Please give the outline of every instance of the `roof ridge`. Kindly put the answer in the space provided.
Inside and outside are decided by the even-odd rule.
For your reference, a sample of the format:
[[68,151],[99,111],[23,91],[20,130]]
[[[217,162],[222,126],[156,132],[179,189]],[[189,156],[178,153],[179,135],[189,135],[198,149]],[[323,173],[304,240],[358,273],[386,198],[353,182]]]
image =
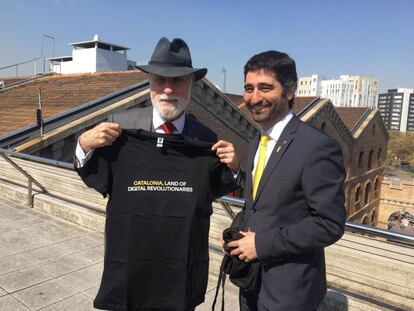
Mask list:
[[145,73],[141,70],[125,70],[123,71],[103,72],[98,72],[82,73],[62,74],[56,73],[50,76],[47,77],[50,79],[62,79],[67,77],[68,78],[80,77],[93,76],[114,75],[126,74],[130,74]]
[[[365,107],[367,108],[357,121],[350,131],[353,134],[360,126],[366,118],[367,118],[371,111],[375,110],[374,109],[369,107]],[[353,107],[355,108],[359,108],[359,107]]]

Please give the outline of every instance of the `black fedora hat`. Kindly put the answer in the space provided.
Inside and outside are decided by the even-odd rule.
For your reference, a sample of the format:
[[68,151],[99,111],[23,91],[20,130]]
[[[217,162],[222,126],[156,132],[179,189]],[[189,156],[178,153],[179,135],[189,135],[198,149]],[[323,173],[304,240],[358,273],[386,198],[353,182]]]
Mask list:
[[205,76],[207,72],[206,68],[197,69],[192,67],[192,62],[189,49],[185,41],[179,38],[174,39],[170,42],[166,37],[162,37],[157,44],[148,65],[135,66],[145,72],[167,77],[176,77],[194,73],[195,75],[195,80],[199,80]]

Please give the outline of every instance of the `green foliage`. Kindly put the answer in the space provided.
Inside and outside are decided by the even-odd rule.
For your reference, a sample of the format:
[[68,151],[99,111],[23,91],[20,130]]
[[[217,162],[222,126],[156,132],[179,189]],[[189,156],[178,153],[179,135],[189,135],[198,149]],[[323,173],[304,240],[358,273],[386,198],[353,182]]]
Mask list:
[[405,133],[399,132],[391,131],[389,132],[390,138],[388,142],[387,159],[387,163],[394,163],[398,161],[405,161],[410,162],[414,165],[414,133]]

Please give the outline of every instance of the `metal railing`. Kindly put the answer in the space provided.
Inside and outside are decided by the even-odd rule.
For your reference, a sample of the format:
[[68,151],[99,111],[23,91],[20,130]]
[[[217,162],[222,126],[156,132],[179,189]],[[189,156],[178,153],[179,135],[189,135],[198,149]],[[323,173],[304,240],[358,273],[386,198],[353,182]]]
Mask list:
[[[372,236],[385,238],[393,241],[407,243],[414,246],[414,235],[406,234],[382,229],[366,225],[356,224],[357,223],[346,222],[345,227],[346,230],[356,232],[362,234],[366,234]],[[233,220],[236,214],[231,207],[232,205],[242,209],[245,203],[245,199],[236,198],[228,196],[224,196],[215,200],[223,207],[223,208],[231,219]]]
[[58,167],[62,167],[68,169],[72,169],[73,171],[73,164],[68,162],[61,161],[50,159],[40,157],[18,152],[13,151],[8,149],[0,148],[0,154],[10,155],[10,156],[31,161],[34,162],[45,164]]
[[37,73],[37,63],[41,58],[42,57],[38,57],[27,61],[25,61],[18,63],[2,67],[0,67],[0,71],[3,70],[15,67],[16,75],[16,80],[20,79],[19,78],[19,66],[30,63],[33,63],[34,66],[33,71],[33,75],[34,77]]
[[[7,149],[0,148],[0,155],[29,179],[29,199],[28,203],[30,207],[32,203],[31,188],[31,183],[35,183],[44,193],[48,191],[42,186],[30,175],[8,157],[6,156],[7,154],[13,157],[29,160],[35,162],[63,168],[73,170],[74,168],[72,163],[54,160],[12,151]],[[345,227],[346,230],[377,237],[385,238],[389,240],[406,243],[414,246],[414,235],[391,231],[378,228],[366,225],[356,224],[357,223],[346,222]],[[244,199],[228,196],[224,196],[215,200],[222,206],[222,207],[232,220],[235,218],[236,214],[231,207],[234,206],[241,209],[245,203]]]
[[47,189],[44,187],[28,173],[21,167],[15,162],[7,156],[4,150],[0,150],[0,157],[1,157],[7,162],[11,165],[28,179],[28,200],[27,202],[29,207],[33,207],[33,183],[44,193],[48,193]]

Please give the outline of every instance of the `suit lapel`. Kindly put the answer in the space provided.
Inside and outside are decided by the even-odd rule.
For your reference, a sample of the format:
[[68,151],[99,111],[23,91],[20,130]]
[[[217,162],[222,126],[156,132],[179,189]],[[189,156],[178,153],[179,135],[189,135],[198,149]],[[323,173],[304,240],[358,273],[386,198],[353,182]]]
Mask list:
[[193,136],[190,136],[194,134],[193,123],[191,122],[191,118],[189,118],[186,114],[185,121],[183,129],[182,134],[184,134],[191,137]]
[[207,138],[203,133],[200,128],[200,124],[197,120],[192,117],[188,115],[185,116],[185,121],[182,133],[196,140],[208,140],[208,136]]
[[140,114],[135,118],[136,125],[135,123],[135,128],[139,129],[143,129],[147,131],[153,131],[152,118],[153,108],[154,107],[150,106],[149,107],[141,108],[135,110]]
[[257,202],[263,189],[265,186],[270,176],[287,150],[294,139],[297,129],[300,123],[299,119],[294,115],[286,126],[278,140],[265,167],[263,174],[260,181],[256,196],[255,202]]

